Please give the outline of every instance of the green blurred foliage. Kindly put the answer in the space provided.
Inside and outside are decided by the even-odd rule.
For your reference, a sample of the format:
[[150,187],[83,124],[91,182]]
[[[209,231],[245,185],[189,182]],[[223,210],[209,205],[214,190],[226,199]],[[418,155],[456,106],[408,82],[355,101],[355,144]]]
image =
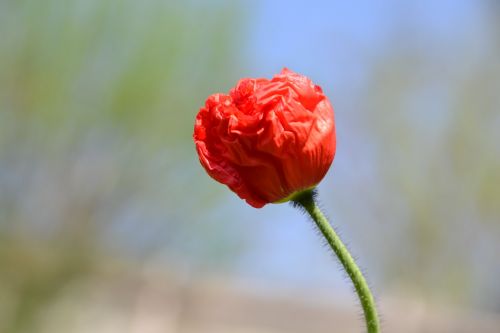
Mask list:
[[380,238],[371,240],[374,255],[382,260],[380,271],[385,285],[403,284],[407,288],[414,288],[417,294],[433,299],[450,300],[454,303],[482,305],[496,310],[500,309],[500,292],[498,288],[500,241],[500,115],[498,111],[500,104],[500,30],[498,6],[484,8],[486,30],[482,36],[484,41],[472,40],[477,35],[462,36],[456,49],[464,50],[451,59],[434,50],[422,50],[417,38],[412,42],[396,37],[393,44],[400,45],[399,51],[388,50],[387,55],[375,63],[371,84],[372,89],[361,104],[368,118],[363,129],[373,138],[376,154],[373,167],[379,179],[371,191],[375,192],[371,208],[380,223],[372,227],[385,244],[381,246]]
[[[58,292],[73,281],[97,274],[114,262],[130,257],[142,260],[150,254],[165,252],[175,258],[175,253],[198,259],[206,265],[223,265],[240,246],[225,236],[230,230],[220,227],[225,217],[205,215],[204,238],[188,237],[195,228],[203,228],[195,222],[201,213],[180,197],[199,170],[193,151],[191,136],[194,116],[208,94],[232,81],[239,67],[234,39],[243,18],[237,6],[227,3],[211,4],[149,0],[145,1],[81,0],[66,1],[49,0],[45,1],[0,1],[0,158],[0,299],[0,332],[35,332],[40,311],[58,296]],[[203,207],[214,205],[214,194],[200,189],[190,195]],[[204,177],[199,182],[201,189],[208,180]]]

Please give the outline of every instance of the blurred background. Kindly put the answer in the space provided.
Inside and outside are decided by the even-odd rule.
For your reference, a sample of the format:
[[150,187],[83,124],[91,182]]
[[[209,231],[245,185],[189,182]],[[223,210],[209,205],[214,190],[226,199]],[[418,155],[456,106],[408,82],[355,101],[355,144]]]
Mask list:
[[192,140],[194,117],[210,93],[227,92],[240,77],[271,77],[286,66],[313,79],[326,93],[334,104],[339,144],[334,165],[319,187],[321,204],[362,265],[379,301],[386,332],[499,332],[500,315],[500,4],[497,0],[467,1],[230,1],[0,0],[0,332],[173,332],[263,333],[294,332],[362,332],[363,323],[350,284],[306,217],[285,204],[253,209],[207,176],[199,164]]

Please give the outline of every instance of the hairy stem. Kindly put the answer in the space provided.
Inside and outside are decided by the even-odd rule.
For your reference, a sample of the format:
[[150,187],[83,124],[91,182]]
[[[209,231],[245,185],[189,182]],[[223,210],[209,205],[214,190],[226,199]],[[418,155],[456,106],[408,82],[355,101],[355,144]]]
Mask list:
[[338,258],[351,280],[358,296],[363,310],[368,333],[380,333],[380,326],[375,303],[373,296],[363,275],[350,253],[317,205],[314,199],[315,194],[314,190],[306,190],[296,195],[292,200],[295,205],[301,207],[306,210],[317,226]]

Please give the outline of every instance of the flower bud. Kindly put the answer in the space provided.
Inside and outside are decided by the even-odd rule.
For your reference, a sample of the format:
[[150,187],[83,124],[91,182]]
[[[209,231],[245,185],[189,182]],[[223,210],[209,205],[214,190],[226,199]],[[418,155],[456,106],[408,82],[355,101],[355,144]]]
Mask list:
[[270,80],[262,78],[242,78],[228,94],[211,94],[197,115],[193,135],[201,164],[212,178],[226,185],[240,197],[252,206],[258,208],[270,203],[286,201],[296,193],[314,187],[323,179],[333,160],[336,148],[335,126],[333,108],[319,86],[315,85],[306,77],[285,69]]

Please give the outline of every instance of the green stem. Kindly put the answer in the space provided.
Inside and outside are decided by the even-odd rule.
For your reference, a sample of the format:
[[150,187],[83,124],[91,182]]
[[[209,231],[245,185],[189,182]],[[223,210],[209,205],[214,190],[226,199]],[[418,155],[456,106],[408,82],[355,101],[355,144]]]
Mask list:
[[317,205],[314,199],[314,190],[306,190],[295,195],[292,200],[295,204],[305,209],[309,214],[323,235],[345,269],[353,284],[362,306],[367,327],[368,333],[380,333],[380,327],[375,302],[367,283],[362,273],[344,244],[343,243]]

